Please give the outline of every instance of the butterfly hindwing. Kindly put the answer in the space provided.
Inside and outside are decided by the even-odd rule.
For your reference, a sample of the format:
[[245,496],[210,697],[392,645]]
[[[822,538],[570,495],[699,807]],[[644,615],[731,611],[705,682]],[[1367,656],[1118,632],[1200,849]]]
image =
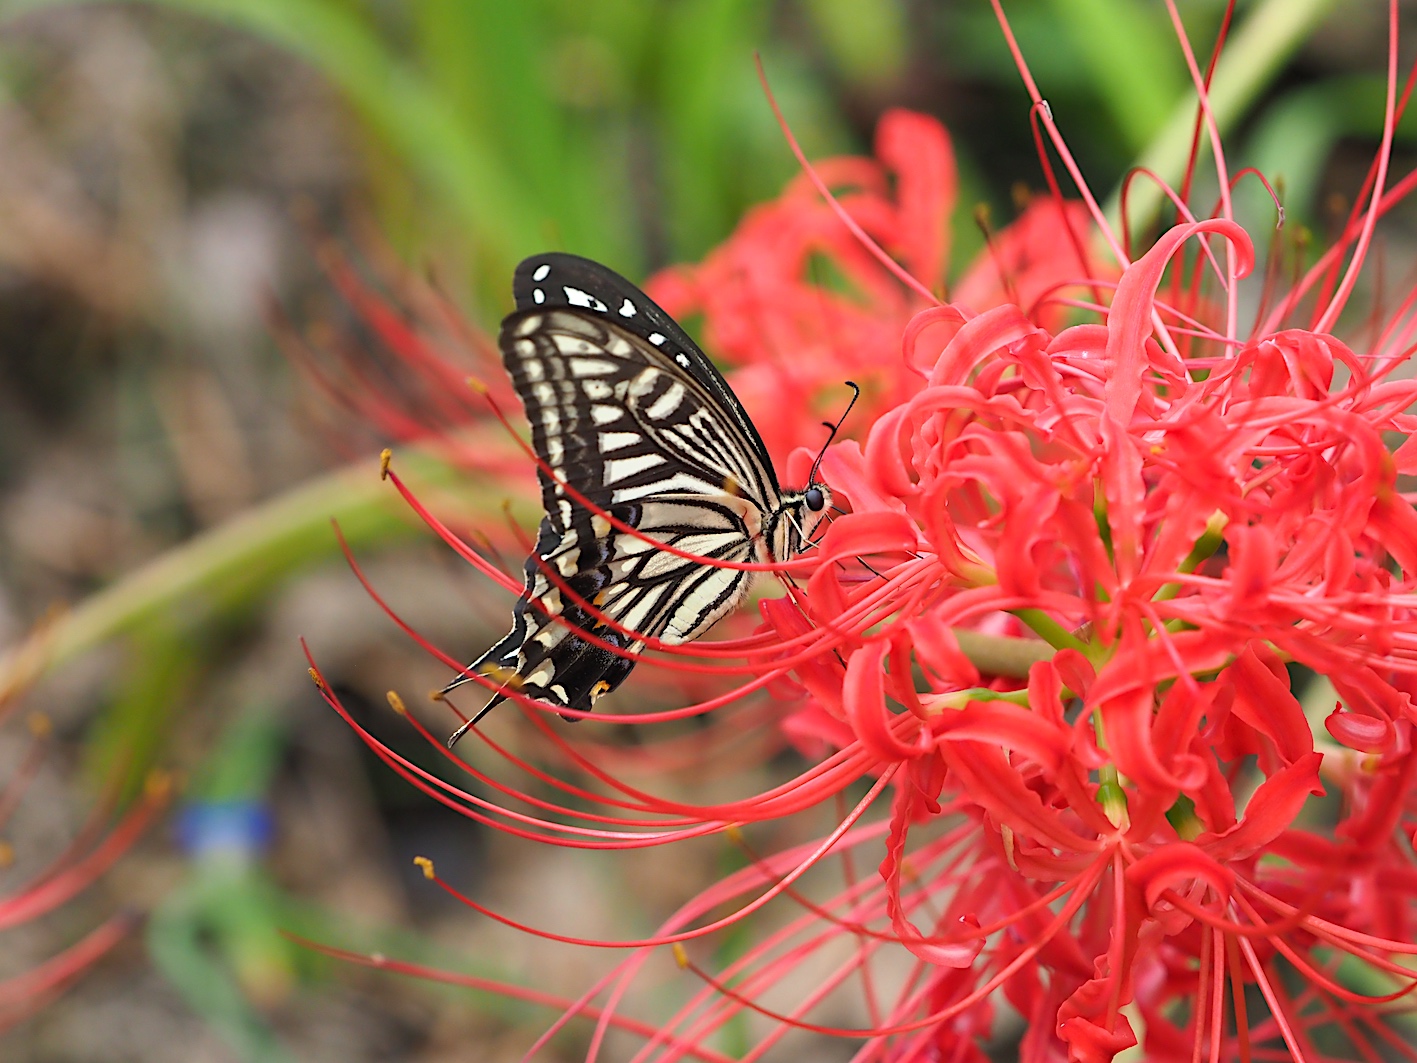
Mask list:
[[515,282],[518,310],[504,320],[500,340],[504,361],[531,423],[546,516],[526,568],[526,588],[515,608],[512,632],[470,667],[509,688],[560,707],[585,710],[628,675],[645,636],[678,643],[695,638],[736,605],[748,587],[749,573],[697,561],[658,547],[661,543],[688,554],[740,562],[754,561],[764,518],[776,508],[780,494],[770,461],[751,422],[712,364],[662,310],[630,284],[603,267],[569,255],[542,255],[520,265]]

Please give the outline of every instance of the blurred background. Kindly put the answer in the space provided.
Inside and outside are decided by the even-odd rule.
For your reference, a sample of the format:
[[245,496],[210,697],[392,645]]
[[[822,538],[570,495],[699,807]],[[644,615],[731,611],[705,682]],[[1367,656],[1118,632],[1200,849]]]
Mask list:
[[[633,278],[708,252],[751,204],[774,196],[797,171],[753,70],[756,51],[807,154],[868,153],[877,116],[897,104],[939,116],[952,134],[962,176],[951,266],[960,272],[982,244],[975,205],[1006,225],[1023,188],[1043,187],[1023,91],[987,2],[971,0],[521,0],[178,0],[123,4],[0,0],[0,644],[13,647],[0,674],[0,899],[69,863],[95,822],[137,806],[155,767],[175,773],[177,796],[129,853],[70,902],[31,920],[0,916],[0,979],[22,978],[116,914],[144,920],[43,1010],[45,994],[0,986],[0,1054],[7,1062],[516,1059],[551,1014],[483,995],[334,963],[281,937],[281,931],[577,995],[608,960],[501,934],[421,880],[411,857],[433,855],[443,876],[513,914],[605,936],[632,935],[724,858],[708,844],[685,860],[601,859],[508,843],[415,793],[375,761],[308,683],[301,636],[355,715],[401,750],[411,737],[383,705],[387,688],[423,693],[448,677],[379,613],[341,559],[327,519],[338,514],[373,580],[416,627],[471,656],[504,630],[508,603],[414,526],[375,474],[380,438],[302,377],[273,337],[272,304],[304,330],[344,322],[317,247],[328,238],[390,277],[432,275],[475,326],[489,332],[509,306],[511,268],[524,254],[559,247],[601,260]],[[1290,226],[1331,233],[1356,192],[1380,137],[1386,28],[1381,0],[1289,0],[1238,5],[1235,33],[1262,21],[1259,62],[1226,122],[1231,161],[1281,177]],[[1026,56],[1093,188],[1104,197],[1163,134],[1190,84],[1163,7],[1151,0],[1011,0],[1006,6]],[[1225,8],[1216,0],[1181,4],[1196,50],[1207,55]],[[1400,220],[1383,245],[1394,278],[1412,261]],[[462,485],[432,463],[421,478],[456,504]],[[15,650],[36,629],[50,632],[42,656]],[[570,1034],[546,1058],[575,1058],[584,1041]],[[1411,141],[1403,128],[1395,173],[1410,168]]]

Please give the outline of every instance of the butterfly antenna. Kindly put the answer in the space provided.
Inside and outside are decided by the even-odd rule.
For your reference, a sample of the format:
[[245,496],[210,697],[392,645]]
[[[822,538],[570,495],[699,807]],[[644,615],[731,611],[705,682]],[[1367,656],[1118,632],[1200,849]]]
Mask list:
[[816,481],[816,476],[827,449],[833,441],[841,426],[861,395],[861,388],[855,382],[847,380],[846,385],[853,389],[853,396],[846,409],[836,423],[823,422],[824,426],[829,428],[829,434],[815,460],[808,477],[808,483],[810,484]]

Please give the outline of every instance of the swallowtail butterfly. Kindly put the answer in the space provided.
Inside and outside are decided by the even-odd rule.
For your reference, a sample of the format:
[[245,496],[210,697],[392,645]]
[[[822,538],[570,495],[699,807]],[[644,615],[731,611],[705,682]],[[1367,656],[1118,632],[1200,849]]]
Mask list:
[[[803,548],[831,506],[831,490],[812,475],[802,491],[783,491],[759,433],[720,373],[670,316],[630,283],[603,265],[572,255],[551,252],[523,260],[513,277],[516,308],[502,323],[499,340],[504,362],[530,422],[545,512],[534,549],[525,566],[525,590],[514,607],[511,632],[466,669],[490,678],[501,687],[488,704],[451,737],[450,745],[511,691],[564,709],[587,710],[626,679],[647,636],[675,644],[696,639],[742,601],[754,573],[698,561],[656,547],[659,542],[700,558],[744,562],[786,561]],[[607,513],[638,533],[629,533],[605,518]],[[617,626],[607,624],[584,606],[587,602]],[[450,683],[449,691],[470,680],[465,674]]]

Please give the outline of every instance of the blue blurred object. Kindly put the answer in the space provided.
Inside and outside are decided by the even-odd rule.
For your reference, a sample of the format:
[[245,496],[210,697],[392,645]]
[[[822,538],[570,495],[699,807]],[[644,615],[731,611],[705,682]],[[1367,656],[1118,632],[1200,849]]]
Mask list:
[[199,860],[213,856],[239,857],[248,860],[255,860],[269,849],[273,835],[273,818],[270,808],[265,802],[253,800],[230,800],[197,803],[186,806],[179,814],[175,827],[178,844],[191,859]]

